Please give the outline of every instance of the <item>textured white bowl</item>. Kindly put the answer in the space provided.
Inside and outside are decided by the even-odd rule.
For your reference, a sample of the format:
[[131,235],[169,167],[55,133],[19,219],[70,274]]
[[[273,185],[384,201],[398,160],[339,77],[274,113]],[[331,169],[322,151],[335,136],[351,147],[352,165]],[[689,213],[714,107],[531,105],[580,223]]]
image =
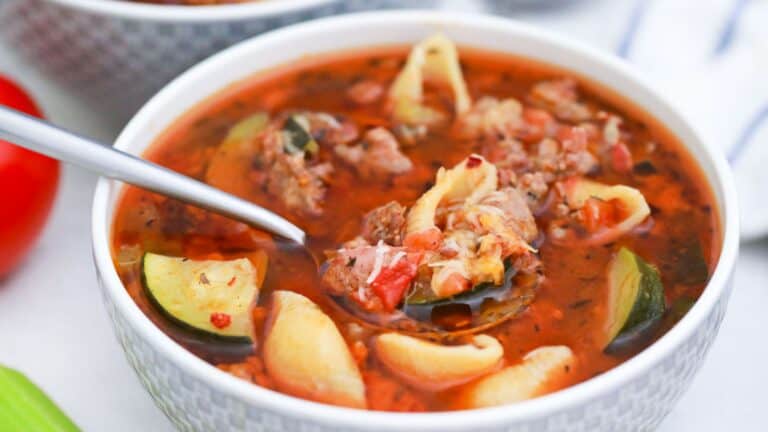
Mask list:
[[222,52],[185,73],[155,96],[131,121],[120,136],[115,146],[138,155],[178,117],[217,91],[256,72],[310,54],[351,48],[413,42],[440,30],[459,43],[538,59],[569,68],[625,95],[647,111],[652,113],[680,138],[699,163],[714,191],[724,228],[722,250],[719,262],[703,295],[682,321],[652,346],[613,370],[560,392],[514,405],[472,411],[420,414],[399,414],[351,410],[300,400],[243,382],[200,360],[163,334],[138,308],[123,287],[110,258],[109,231],[121,185],[104,179],[98,183],[93,208],[93,236],[95,261],[106,304],[118,338],[138,376],[160,408],[182,430],[356,431],[365,430],[398,431],[410,430],[443,432],[450,431],[648,431],[657,426],[689,385],[714,338],[726,308],[734,264],[738,251],[738,221],[733,181],[725,160],[711,151],[687,122],[623,63],[617,59],[513,21],[477,16],[465,16],[424,12],[378,12],[320,20],[269,33]]
[[268,30],[322,16],[349,11],[397,4],[396,0],[268,0],[252,3],[209,6],[176,6],[147,4],[113,0],[1,0],[0,5],[0,35],[33,66],[41,70],[77,95],[119,120],[126,120],[152,95],[171,79],[201,60],[235,43]]

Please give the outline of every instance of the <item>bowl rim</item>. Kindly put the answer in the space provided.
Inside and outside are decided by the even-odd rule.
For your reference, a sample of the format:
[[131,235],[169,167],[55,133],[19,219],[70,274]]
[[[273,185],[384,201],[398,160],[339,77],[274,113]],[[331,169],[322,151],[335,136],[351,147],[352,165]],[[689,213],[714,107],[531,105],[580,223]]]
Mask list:
[[289,35],[309,37],[313,34],[380,25],[415,25],[468,26],[543,42],[571,52],[621,76],[647,95],[666,117],[653,113],[662,124],[676,123],[691,138],[683,143],[687,150],[697,152],[700,167],[706,174],[718,200],[722,229],[721,252],[715,269],[702,295],[680,322],[653,344],[627,361],[603,374],[557,392],[512,405],[471,410],[431,413],[392,413],[350,409],[308,401],[259,387],[226,374],[200,359],[170,339],[138,307],[122,284],[112,262],[110,248],[110,192],[118,183],[103,178],[99,180],[95,191],[92,215],[92,231],[94,258],[105,292],[128,322],[152,348],[158,351],[177,367],[209,386],[251,406],[260,407],[287,416],[332,426],[365,429],[374,425],[380,430],[454,431],[536,420],[591,402],[600,396],[613,392],[642,375],[671,355],[689,339],[709,316],[720,301],[726,302],[739,246],[739,230],[734,180],[724,156],[715,150],[666,99],[625,62],[614,56],[570,39],[513,20],[476,14],[471,15],[436,11],[378,11],[337,16],[294,25],[252,38],[219,53],[197,65],[166,86],[138,112],[116,140],[116,148],[125,148],[151,121],[157,110],[194,82],[209,76],[219,63],[273,43]]
[[264,0],[251,3],[230,4],[202,6],[166,5],[113,0],[45,0],[59,5],[99,15],[117,18],[145,21],[192,23],[197,22],[210,23],[224,21],[243,21],[252,19],[265,18],[292,12],[298,12],[312,8],[334,4],[340,0]]

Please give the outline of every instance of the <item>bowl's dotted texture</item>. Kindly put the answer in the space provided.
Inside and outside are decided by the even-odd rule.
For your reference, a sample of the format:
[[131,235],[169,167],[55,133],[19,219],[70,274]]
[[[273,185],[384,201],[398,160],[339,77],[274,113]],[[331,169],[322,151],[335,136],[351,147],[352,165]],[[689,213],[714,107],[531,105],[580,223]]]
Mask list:
[[398,2],[394,0],[347,0],[285,14],[245,20],[192,23],[188,22],[154,22],[88,13],[44,0],[10,0],[0,2],[0,36],[31,65],[41,70],[49,77],[114,117],[125,120],[166,83],[196,63],[229,46],[257,34],[286,25],[324,16],[348,11],[396,6]]
[[[510,423],[487,429],[476,428],[471,432],[645,432],[654,430],[669,412],[690,384],[717,333],[725,311],[728,297],[725,293],[696,332],[671,355],[661,359],[649,370],[613,393],[598,395],[586,403],[546,417],[525,422]],[[259,406],[252,406],[184,372],[146,342],[114,305],[107,294],[104,299],[118,339],[125,351],[129,362],[158,406],[180,431],[203,431],[352,432],[358,429],[342,429],[282,415]]]

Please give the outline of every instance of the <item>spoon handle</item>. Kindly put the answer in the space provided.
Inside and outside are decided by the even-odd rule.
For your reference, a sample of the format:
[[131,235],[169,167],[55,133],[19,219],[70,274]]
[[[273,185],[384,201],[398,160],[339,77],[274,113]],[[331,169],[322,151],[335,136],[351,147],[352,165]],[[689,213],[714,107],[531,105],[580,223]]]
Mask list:
[[81,167],[106,177],[119,180],[218,213],[263,229],[304,245],[305,234],[301,229],[275,213],[203,183],[158,165],[113,148],[79,136],[40,120],[8,108],[0,107],[0,138],[31,150]]

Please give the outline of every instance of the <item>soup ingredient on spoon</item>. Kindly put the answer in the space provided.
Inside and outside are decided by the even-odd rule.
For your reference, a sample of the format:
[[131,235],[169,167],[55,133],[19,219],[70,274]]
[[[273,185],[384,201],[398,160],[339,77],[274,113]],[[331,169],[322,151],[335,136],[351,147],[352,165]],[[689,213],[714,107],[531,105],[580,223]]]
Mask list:
[[[407,212],[398,203],[390,203],[369,213],[363,224],[363,234],[332,254],[322,281],[332,295],[346,297],[367,312],[391,312],[407,298],[419,298],[421,303],[454,297],[484,284],[502,286],[506,270],[505,262],[509,262],[516,273],[538,275],[539,261],[531,244],[539,230],[524,198],[513,188],[498,189],[498,177],[494,165],[477,155],[471,155],[450,169],[441,168],[436,175],[435,184],[419,198]],[[374,246],[367,242],[377,238],[379,242]],[[394,242],[387,245],[384,240]]]
[[[59,178],[59,162],[28,150],[0,140],[0,188],[3,192],[3,198],[0,203],[0,279],[13,271],[29,253],[41,232],[51,210],[58,186]],[[0,104],[38,117],[42,116],[40,109],[24,90],[8,79],[0,76]]]

